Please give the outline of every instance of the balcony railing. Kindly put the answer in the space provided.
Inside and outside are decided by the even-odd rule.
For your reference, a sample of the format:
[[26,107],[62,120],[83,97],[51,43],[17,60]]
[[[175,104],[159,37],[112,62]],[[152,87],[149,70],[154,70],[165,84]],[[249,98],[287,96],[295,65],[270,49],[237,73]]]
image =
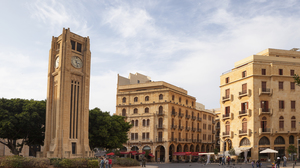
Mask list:
[[269,128],[261,128],[262,132],[271,132],[271,129]]
[[247,134],[247,130],[239,130],[239,135],[243,134]]
[[165,111],[158,111],[155,113],[159,116],[164,116],[165,115]]
[[272,94],[273,90],[269,88],[259,88],[259,95],[266,94],[268,94],[270,97]]
[[250,116],[251,109],[250,111],[250,109],[246,109],[246,110],[239,111],[239,116],[237,117],[248,116],[246,115]]
[[192,128],[192,131],[195,132],[196,130],[196,128]]
[[156,128],[159,129],[164,129],[164,126],[162,125],[156,125]]
[[215,120],[212,120],[212,124],[215,124]]
[[201,129],[197,129],[197,132],[201,132],[203,130]]
[[190,119],[190,115],[186,115],[185,117],[186,119]]
[[164,138],[156,138],[156,142],[164,142]]
[[172,116],[176,116],[177,114],[177,112],[173,111],[171,113]]
[[223,132],[223,136],[229,136],[230,134],[230,132]]
[[212,134],[215,134],[216,133],[215,130],[212,130]]
[[171,129],[176,129],[177,127],[177,125],[171,125]]
[[250,96],[251,89],[250,91],[250,89],[246,90],[248,89],[244,90],[241,91],[243,92],[239,92],[239,99],[242,97],[246,96]]
[[190,131],[190,127],[186,127],[186,131]]
[[230,114],[232,113],[226,113],[228,114],[223,114],[223,121],[225,119],[229,119],[230,118]]
[[222,97],[222,101],[223,103],[227,101],[230,101],[231,100],[231,96],[229,95],[224,96]]
[[179,113],[178,117],[182,117],[181,118],[185,115],[183,113]]
[[216,126],[215,129],[220,129],[220,126]]
[[200,143],[203,141],[201,139],[197,139],[197,142]]
[[272,117],[273,111],[273,110],[269,108],[259,108],[259,115],[271,115]]
[[197,117],[196,116],[192,116],[191,120],[192,118],[192,120],[196,120]]
[[177,138],[170,138],[170,142],[177,142]]
[[264,134],[271,134],[272,133],[272,129],[270,128],[259,128],[259,135]]
[[197,121],[200,121],[201,123],[202,119],[203,118],[198,117],[197,116]]
[[184,126],[179,126],[178,128],[179,130],[183,130],[184,128]]

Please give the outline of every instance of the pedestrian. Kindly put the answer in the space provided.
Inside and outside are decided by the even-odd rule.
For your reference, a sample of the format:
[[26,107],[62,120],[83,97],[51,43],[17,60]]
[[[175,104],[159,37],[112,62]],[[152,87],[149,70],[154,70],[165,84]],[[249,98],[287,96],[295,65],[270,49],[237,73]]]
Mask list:
[[142,159],[142,167],[147,167],[145,166],[146,164],[146,158],[145,155]]
[[257,160],[256,163],[256,167],[259,168],[259,160]]
[[280,157],[277,157],[276,166],[276,168],[280,168]]
[[108,160],[109,164],[109,168],[112,168],[112,159],[110,157]]
[[104,165],[105,163],[105,168],[109,168],[109,162],[107,158],[105,158],[105,162]]
[[283,166],[284,167],[286,167],[287,159],[287,158],[284,154],[283,159],[284,161]]
[[225,156],[223,156],[222,161],[222,166],[224,164],[225,166]]
[[230,165],[230,159],[231,159],[229,155],[227,158],[228,165]]
[[254,160],[252,160],[251,165],[252,163],[252,168],[254,168]]
[[103,158],[100,158],[101,162],[100,160],[100,168],[104,168],[104,162]]
[[222,161],[222,157],[219,157],[219,167],[221,165]]

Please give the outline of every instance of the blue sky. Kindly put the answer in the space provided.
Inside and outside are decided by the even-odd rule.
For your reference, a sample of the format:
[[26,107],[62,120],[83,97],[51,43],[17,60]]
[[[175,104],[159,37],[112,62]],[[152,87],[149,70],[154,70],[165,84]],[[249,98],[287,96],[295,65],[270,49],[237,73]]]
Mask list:
[[46,98],[47,88],[48,55],[52,36],[57,36],[61,34],[64,27],[81,36],[89,36],[91,40],[92,64],[91,71],[90,108],[98,107],[105,111],[115,113],[117,74],[127,77],[129,73],[141,73],[151,77],[155,81],[164,81],[183,88],[187,90],[189,94],[197,98],[197,102],[204,104],[208,108],[218,108],[220,99],[219,78],[223,72],[233,68],[234,62],[259,52],[267,48],[290,49],[299,47],[300,37],[300,1],[292,0],[255,0],[251,1],[209,0],[158,0],[144,1],[134,0],[130,1],[120,0],[66,0],[62,1],[54,0],[32,0],[22,1],[13,0],[9,1],[2,1],[0,7],[0,38],[0,97],[11,98],[21,98],[41,100]]

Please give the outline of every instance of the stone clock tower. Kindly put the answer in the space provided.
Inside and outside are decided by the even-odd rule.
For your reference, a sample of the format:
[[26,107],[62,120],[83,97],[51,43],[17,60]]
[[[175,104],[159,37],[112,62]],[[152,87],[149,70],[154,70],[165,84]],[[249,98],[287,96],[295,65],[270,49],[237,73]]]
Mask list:
[[91,152],[89,146],[88,132],[89,118],[89,98],[90,76],[90,67],[91,61],[90,42],[89,37],[82,37],[71,32],[69,28],[68,29],[64,29],[61,35],[57,37],[52,37],[51,50],[50,48],[49,57],[47,97],[46,122],[45,129],[45,137],[43,150],[40,154],[40,156],[53,158],[54,157],[64,158],[87,157],[91,156]]

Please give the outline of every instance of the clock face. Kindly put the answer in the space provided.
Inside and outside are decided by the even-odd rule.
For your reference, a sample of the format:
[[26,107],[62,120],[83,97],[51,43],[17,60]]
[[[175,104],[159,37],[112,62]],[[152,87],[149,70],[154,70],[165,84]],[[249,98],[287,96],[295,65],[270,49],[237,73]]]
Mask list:
[[59,56],[58,56],[55,61],[55,68],[58,68],[59,64]]
[[77,56],[73,56],[71,59],[71,61],[72,65],[76,68],[81,68],[82,67],[82,63],[81,59]]

